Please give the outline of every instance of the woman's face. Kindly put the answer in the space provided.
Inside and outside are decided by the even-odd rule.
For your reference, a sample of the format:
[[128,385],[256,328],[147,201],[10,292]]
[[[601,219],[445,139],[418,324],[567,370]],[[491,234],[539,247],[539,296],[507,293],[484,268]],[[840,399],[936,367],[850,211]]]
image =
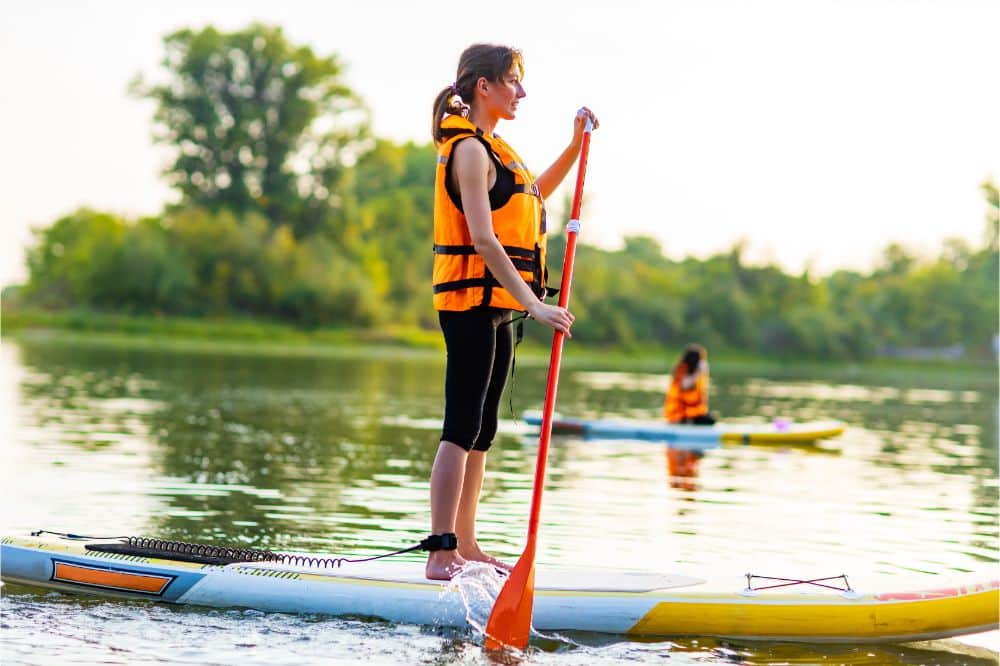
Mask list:
[[519,70],[515,65],[505,74],[499,82],[487,82],[487,92],[486,101],[490,108],[498,117],[508,120],[515,118],[519,100],[527,95],[521,84]]

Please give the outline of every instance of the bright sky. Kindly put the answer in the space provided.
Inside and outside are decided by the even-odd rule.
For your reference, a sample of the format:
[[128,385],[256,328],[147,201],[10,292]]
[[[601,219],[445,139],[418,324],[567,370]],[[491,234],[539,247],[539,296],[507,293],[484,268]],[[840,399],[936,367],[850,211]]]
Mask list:
[[810,266],[820,274],[839,267],[867,269],[890,241],[935,254],[943,238],[958,236],[979,245],[986,212],[979,186],[988,176],[1000,181],[1000,64],[996,50],[1000,4],[994,0],[813,0],[601,2],[551,0],[524,5],[360,0],[356,2],[156,0],[128,1],[37,0],[4,5],[0,22],[3,103],[0,107],[0,220],[5,231],[0,256],[0,286],[24,279],[23,250],[31,241],[31,229],[83,205],[130,214],[155,213],[172,195],[158,175],[168,153],[151,143],[152,104],[127,96],[128,81],[137,73],[156,74],[165,33],[183,27],[240,28],[255,20],[282,25],[292,41],[309,44],[320,54],[337,53],[348,67],[345,80],[372,106],[376,134],[398,140],[427,141],[431,100],[454,76],[458,55],[470,42],[490,41],[518,46],[525,53],[527,94],[516,120],[498,128],[536,172],[542,170],[569,141],[573,112],[584,103],[597,112],[602,122],[592,145],[581,241],[614,248],[626,234],[654,234],[670,257],[707,256],[746,238],[751,261],[774,260],[792,272]]

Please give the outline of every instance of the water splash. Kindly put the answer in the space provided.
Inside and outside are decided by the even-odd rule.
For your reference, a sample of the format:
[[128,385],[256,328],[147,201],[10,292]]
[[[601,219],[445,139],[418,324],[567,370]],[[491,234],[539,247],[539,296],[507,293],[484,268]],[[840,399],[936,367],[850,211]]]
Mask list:
[[[467,622],[477,639],[483,639],[487,636],[486,627],[495,602],[507,578],[491,565],[487,563],[468,561],[444,588],[441,594],[458,593],[465,608]],[[532,637],[565,644],[569,646],[580,647],[578,643],[567,637],[557,634],[540,633],[532,624],[529,631]]]
[[468,561],[443,589],[442,595],[455,592],[459,594],[465,609],[467,622],[474,630],[477,636],[486,637],[486,626],[495,601],[506,579],[492,566],[487,563]]

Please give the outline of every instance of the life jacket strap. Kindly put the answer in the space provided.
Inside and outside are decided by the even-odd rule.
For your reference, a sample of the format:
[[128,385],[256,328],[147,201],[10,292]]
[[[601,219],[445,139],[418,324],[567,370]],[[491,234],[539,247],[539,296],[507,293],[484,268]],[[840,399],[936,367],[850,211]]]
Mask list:
[[[538,273],[538,251],[512,246],[503,246],[504,250],[517,270],[526,272]],[[473,255],[477,253],[472,245],[441,245],[435,244],[432,251],[436,254],[447,255]],[[497,286],[498,282],[494,280],[481,284],[471,286]],[[436,287],[434,293],[438,293]],[[464,287],[453,287],[456,289]]]
[[482,288],[491,287],[500,287],[499,283],[495,278],[480,277],[476,278],[471,278],[441,283],[433,285],[433,294],[464,289],[482,287]]
[[442,245],[436,244],[432,247],[435,254],[452,255],[469,255],[476,254],[474,246],[468,245]]
[[468,136],[484,136],[484,133],[478,127],[474,131],[468,128],[443,128],[440,133],[442,142],[452,138],[463,135]]
[[528,194],[541,199],[540,191],[535,183],[528,184],[526,183],[516,183],[513,187],[513,194]]
[[[463,279],[435,284],[432,289],[434,294],[464,289],[475,288],[483,288],[488,290],[502,286],[496,278],[487,271],[488,275],[481,277]],[[543,293],[552,294],[558,290],[547,289],[543,292],[541,287],[536,283],[526,281],[532,289],[532,291],[541,297]],[[527,271],[533,270],[531,265],[524,264],[519,260],[512,260],[514,266],[520,270]]]
[[[472,255],[477,253],[473,245],[450,245],[434,244],[433,249],[434,254],[453,255]],[[533,249],[524,248],[515,246],[502,246],[506,254],[512,258],[519,258],[532,260],[536,257],[537,251]]]

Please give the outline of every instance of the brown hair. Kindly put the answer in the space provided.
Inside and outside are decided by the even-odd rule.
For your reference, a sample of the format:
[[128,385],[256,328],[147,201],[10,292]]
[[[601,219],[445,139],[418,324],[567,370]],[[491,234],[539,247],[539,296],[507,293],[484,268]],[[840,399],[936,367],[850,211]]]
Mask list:
[[442,139],[440,124],[445,114],[456,115],[467,115],[469,106],[465,103],[473,101],[475,84],[481,78],[485,78],[489,81],[498,82],[515,66],[522,77],[524,72],[522,55],[518,50],[511,47],[491,44],[474,44],[465,49],[460,56],[455,81],[438,93],[433,105],[432,126],[432,133],[435,143],[440,143]]

